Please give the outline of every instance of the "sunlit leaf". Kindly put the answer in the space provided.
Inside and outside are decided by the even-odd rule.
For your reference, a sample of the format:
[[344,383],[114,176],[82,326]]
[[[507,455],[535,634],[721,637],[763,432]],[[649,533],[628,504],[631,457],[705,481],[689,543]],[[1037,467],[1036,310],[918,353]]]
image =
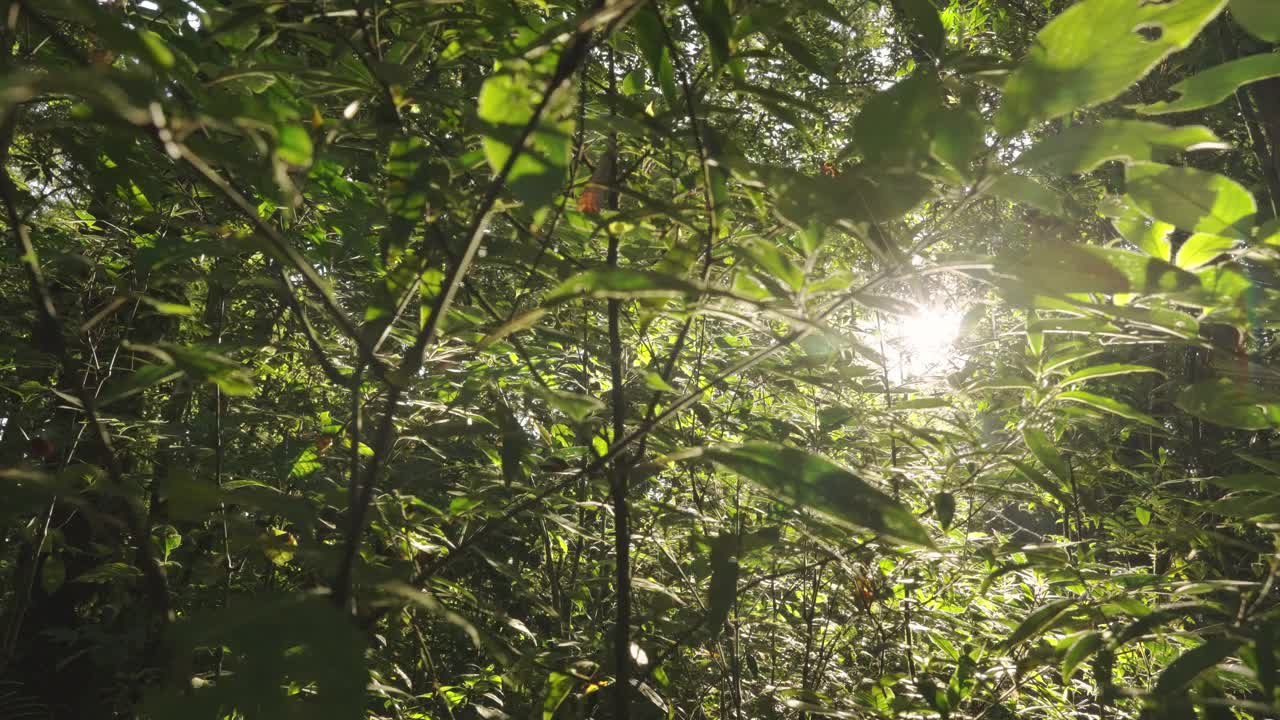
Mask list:
[[912,514],[889,497],[851,472],[822,457],[794,448],[761,442],[737,446],[706,448],[706,456],[774,493],[809,509],[823,513],[834,520],[854,527],[868,529],[893,539],[917,545],[930,546],[931,542],[925,529]]
[[1050,628],[1058,621],[1069,613],[1076,606],[1076,600],[1069,598],[1063,598],[1043,605],[1026,617],[1004,641],[1005,647],[1011,648],[1027,640],[1037,637]]
[[1109,160],[1138,161],[1149,161],[1157,159],[1157,154],[1195,150],[1224,149],[1228,147],[1208,128],[1196,125],[1170,126],[1147,121],[1108,119],[1096,124],[1071,126],[1040,141],[1018,157],[1016,165],[1029,168],[1043,168],[1064,174],[1090,172]]
[[1153,427],[1163,429],[1163,425],[1153,417],[1134,408],[1126,403],[1102,396],[1082,391],[1067,391],[1057,394],[1058,399],[1081,404]]
[[1214,424],[1248,430],[1260,430],[1280,426],[1280,398],[1266,394],[1251,383],[1234,381],[1228,378],[1200,382],[1185,388],[1177,397],[1177,406],[1184,411]]
[[1153,163],[1131,163],[1126,170],[1126,192],[1131,202],[1151,218],[1168,222],[1183,230],[1245,240],[1249,238],[1257,206],[1253,195],[1237,183],[1223,176],[1186,167],[1176,167]]
[[1227,0],[1174,0],[1170,2],[1144,3],[1131,0],[1082,0],[1056,17],[1038,34],[1029,54],[1005,84],[1004,98],[995,119],[996,128],[1004,135],[1011,135],[1038,121],[1046,120],[1114,98],[1146,74],[1165,57],[1188,46],[1202,28],[1224,8]]
[[[548,204],[555,198],[566,178],[571,151],[574,122],[571,116],[561,118],[563,99],[553,98],[542,117],[529,131],[507,178],[507,183],[515,194],[533,210]],[[542,91],[534,85],[539,81],[530,73],[513,71],[496,73],[484,82],[479,93],[478,116],[489,125],[484,141],[485,156],[494,172],[500,172],[506,165],[517,144],[534,118],[535,109],[542,101]]]
[[1139,373],[1151,373],[1165,375],[1162,371],[1148,366],[1122,363],[1109,363],[1079,370],[1070,374],[1059,383],[1060,388],[1088,380],[1109,377]]

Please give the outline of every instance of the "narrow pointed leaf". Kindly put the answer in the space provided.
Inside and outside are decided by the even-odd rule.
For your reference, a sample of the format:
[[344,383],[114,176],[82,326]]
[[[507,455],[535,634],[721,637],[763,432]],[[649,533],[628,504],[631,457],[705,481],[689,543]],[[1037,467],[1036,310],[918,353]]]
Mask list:
[[932,546],[927,531],[910,512],[888,496],[853,473],[820,456],[802,450],[764,442],[756,442],[737,446],[709,448],[705,451],[707,457],[783,498],[825,515],[839,523],[876,532],[895,540],[922,546]]
[[[1145,115],[1158,115],[1196,110],[1216,105],[1231,96],[1238,88],[1270,78],[1280,77],[1280,53],[1268,53],[1248,57],[1214,66],[1174,85],[1169,92],[1180,95],[1176,100],[1155,103],[1137,108],[1138,112]],[[1280,15],[1280,7],[1273,7],[1272,12]]]

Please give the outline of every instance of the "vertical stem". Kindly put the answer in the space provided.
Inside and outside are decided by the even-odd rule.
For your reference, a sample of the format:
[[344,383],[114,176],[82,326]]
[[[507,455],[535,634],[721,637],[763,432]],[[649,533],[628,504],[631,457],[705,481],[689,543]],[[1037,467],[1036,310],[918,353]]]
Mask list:
[[[625,720],[629,719],[630,679],[630,553],[627,458],[623,455],[615,461],[612,470],[612,499],[614,519],[616,619],[614,643],[616,671],[615,718]],[[626,400],[623,385],[623,351],[620,333],[620,300],[610,299],[607,306],[611,380],[612,424],[612,442],[619,442],[625,435]],[[608,187],[608,206],[611,211],[618,210],[617,174],[618,160],[617,134],[611,132],[606,152],[612,154],[611,171]],[[609,76],[608,95],[611,114],[616,112],[616,70],[614,49],[609,45]],[[611,269],[618,266],[619,238],[609,231],[607,264]]]

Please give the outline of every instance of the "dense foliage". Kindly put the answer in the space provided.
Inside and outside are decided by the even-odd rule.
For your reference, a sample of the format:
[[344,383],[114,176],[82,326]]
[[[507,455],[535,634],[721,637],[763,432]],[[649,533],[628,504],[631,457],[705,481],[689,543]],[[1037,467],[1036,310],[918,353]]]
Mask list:
[[0,718],[867,718],[1263,718],[1279,716],[1280,373],[1272,366],[1280,311],[1280,4],[1264,0],[0,0],[0,227],[7,244],[0,290]]

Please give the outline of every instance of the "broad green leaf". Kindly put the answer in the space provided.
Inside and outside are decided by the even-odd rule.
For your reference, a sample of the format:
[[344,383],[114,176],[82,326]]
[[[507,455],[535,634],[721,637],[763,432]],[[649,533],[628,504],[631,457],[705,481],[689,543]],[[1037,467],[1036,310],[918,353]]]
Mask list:
[[1130,164],[1126,170],[1127,197],[1134,206],[1153,219],[1168,222],[1183,230],[1246,240],[1250,237],[1257,206],[1253,195],[1238,183],[1221,175],[1185,167],[1176,167],[1155,163],[1144,162]]
[[1039,121],[1052,119],[1080,108],[1091,106],[1117,97],[1169,55],[1188,46],[1198,33],[1224,8],[1227,0],[1173,0],[1166,2],[1136,2],[1132,0],[1082,0],[1054,18],[1038,35],[1029,54],[1004,85],[1004,97],[995,119],[996,129],[1008,137]]
[[1145,424],[1158,429],[1165,429],[1159,421],[1147,414],[1140,411],[1125,403],[1106,397],[1082,391],[1068,391],[1057,394],[1057,399],[1082,404],[1102,411]]
[[1215,66],[1174,85],[1169,91],[1180,95],[1176,100],[1159,102],[1136,108],[1143,115],[1157,115],[1191,111],[1215,105],[1229,97],[1240,87],[1271,78],[1280,77],[1280,53],[1268,53],[1244,58]]
[[1069,375],[1059,383],[1059,387],[1064,387],[1091,379],[1139,373],[1152,373],[1164,375],[1162,371],[1148,366],[1132,364],[1111,363],[1079,370]]
[[1169,294],[1201,287],[1200,279],[1181,269],[1152,257],[1117,249],[1080,245],[1049,244],[1038,247],[1025,256],[1015,259],[1002,259],[997,264],[997,271],[1010,277],[1006,285],[1036,294],[1059,293],[1136,293],[1146,295]]
[[697,294],[699,290],[698,286],[682,278],[648,271],[621,269],[604,269],[583,272],[567,280],[546,297],[546,303],[554,304],[581,297],[618,299],[641,298],[672,298]]
[[1072,481],[1070,466],[1064,457],[1060,454],[1050,438],[1041,430],[1037,428],[1025,428],[1022,433],[1025,442],[1033,455],[1064,483],[1069,485]]
[[985,124],[981,116],[971,110],[960,108],[948,108],[935,113],[931,151],[934,157],[962,173],[967,173],[970,164],[978,153],[985,148],[984,140]]
[[1230,0],[1230,13],[1237,22],[1257,38],[1273,43],[1280,43],[1280,16],[1276,11],[1276,6],[1273,0]]
[[1069,683],[1079,666],[1083,662],[1102,647],[1103,636],[1100,632],[1090,631],[1077,638],[1065,652],[1062,664],[1062,678],[1064,683]]
[[783,498],[823,514],[840,523],[873,531],[895,540],[922,546],[932,546],[927,532],[911,513],[881,491],[870,485],[853,473],[820,456],[802,450],[764,442],[755,442],[743,445],[708,448],[705,452],[707,457]]
[[[507,184],[515,195],[525,203],[529,210],[535,210],[550,203],[558,195],[566,178],[571,154],[574,125],[572,114],[567,112],[565,98],[556,97],[551,100],[540,121],[531,129],[507,178]],[[493,75],[484,82],[479,93],[478,117],[487,124],[483,145],[486,158],[495,174],[500,172],[510,159],[514,147],[534,117],[534,113],[542,99],[542,90],[534,86],[540,81],[532,73],[512,71]]]
[[1113,220],[1113,224],[1121,236],[1144,252],[1164,262],[1172,262],[1172,246],[1168,236],[1177,228],[1170,224],[1149,219],[1137,212]]
[[804,270],[793,262],[774,242],[760,241],[747,246],[744,251],[753,262],[770,276],[781,281],[793,290],[798,290],[804,285],[805,279]]
[[279,159],[292,166],[299,167],[307,167],[311,165],[313,160],[313,145],[309,134],[306,129],[298,125],[287,125],[278,129],[276,154]]
[[1071,598],[1064,598],[1046,604],[1038,608],[1023,620],[1014,631],[1004,642],[1004,647],[1011,648],[1025,641],[1038,636],[1049,629],[1060,619],[1070,613],[1076,604],[1076,600]]
[[576,683],[575,678],[571,675],[554,671],[549,674],[546,686],[546,692],[543,699],[542,708],[542,720],[553,720],[556,712],[572,690]]
[[1180,409],[1201,419],[1221,426],[1249,430],[1260,430],[1280,426],[1280,398],[1266,394],[1254,384],[1225,378],[1200,382],[1185,388],[1177,397],[1176,404]]
[[1193,236],[1185,241],[1178,251],[1175,264],[1183,269],[1193,270],[1209,263],[1221,255],[1230,251],[1235,247],[1235,240],[1221,236],[1201,233]]
[[295,459],[290,468],[290,477],[295,478],[303,478],[308,476],[321,468],[322,466],[319,460],[319,454],[314,446],[307,446]]
[[854,122],[854,138],[867,162],[879,166],[889,166],[910,169],[917,167],[927,159],[938,113],[941,106],[941,89],[937,79],[931,72],[922,69],[912,76],[873,96],[865,103]]
[[307,687],[313,698],[304,715],[321,720],[359,717],[363,712],[365,689],[371,680],[364,659],[364,641],[361,632],[325,597],[308,593],[276,593],[265,590],[233,598],[227,606],[212,610],[193,609],[173,628],[172,639],[174,656],[188,656],[214,648],[228,647],[227,656],[237,658],[241,671],[216,683],[170,689],[147,706],[148,717],[180,717],[198,707],[202,716],[216,717],[229,708],[249,709],[248,715],[263,714],[280,718],[298,715],[298,699],[290,688]]
[[1135,508],[1134,513],[1135,517],[1143,527],[1147,527],[1152,519],[1152,512],[1148,509],[1142,506]]
[[1091,172],[1107,161],[1118,160],[1129,162],[1156,160],[1157,153],[1170,153],[1186,151],[1229,148],[1209,129],[1199,124],[1175,127],[1147,121],[1109,119],[1097,124],[1072,126],[1040,141],[1018,157],[1016,166],[1028,168],[1041,168],[1064,174]]
[[1231,637],[1216,637],[1208,640],[1202,644],[1182,654],[1162,671],[1155,685],[1156,692],[1167,695],[1178,692],[1186,688],[1201,674],[1233,654],[1243,644],[1243,640]]

